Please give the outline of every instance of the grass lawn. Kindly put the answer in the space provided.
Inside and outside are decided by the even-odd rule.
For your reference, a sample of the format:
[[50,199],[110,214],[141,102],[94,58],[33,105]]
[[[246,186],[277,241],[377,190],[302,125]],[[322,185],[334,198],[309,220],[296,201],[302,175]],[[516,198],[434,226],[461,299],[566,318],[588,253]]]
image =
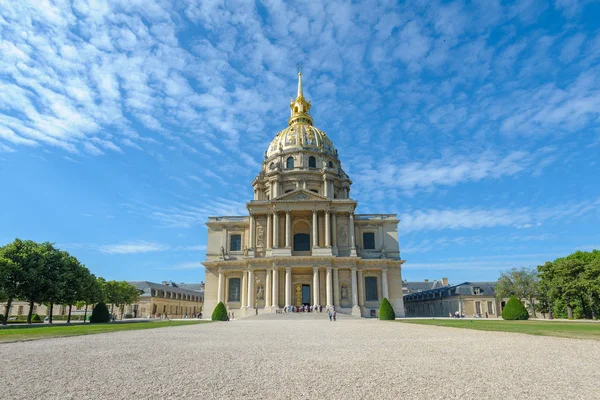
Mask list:
[[466,319],[422,319],[408,320],[397,320],[402,323],[407,323],[471,329],[477,330],[511,332],[535,335],[564,337],[570,338],[600,340],[600,323],[570,322],[534,321],[517,321]]
[[0,343],[41,339],[47,338],[75,336],[111,332],[160,328],[205,323],[211,321],[199,321],[168,321],[146,322],[117,323],[95,324],[79,324],[69,325],[65,324],[49,325],[26,326],[18,325],[0,328]]

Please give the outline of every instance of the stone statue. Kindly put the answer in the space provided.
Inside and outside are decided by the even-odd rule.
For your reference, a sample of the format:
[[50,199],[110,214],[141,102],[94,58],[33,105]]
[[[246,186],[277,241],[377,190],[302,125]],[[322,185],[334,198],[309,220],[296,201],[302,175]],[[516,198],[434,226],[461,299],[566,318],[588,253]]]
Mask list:
[[247,245],[246,245],[243,250],[244,257],[248,257],[249,250]]
[[225,249],[222,245],[220,248],[220,258],[221,256],[224,260],[225,258]]
[[344,299],[348,299],[348,289],[347,285],[342,285],[341,290],[341,298]]
[[259,225],[257,228],[257,240],[256,238],[257,244],[256,242],[257,247],[261,248],[264,247],[264,229],[262,225]]
[[258,300],[263,300],[264,298],[264,289],[262,285],[261,285],[257,287],[257,291],[256,295]]
[[387,258],[387,254],[385,245],[383,245],[381,249],[381,257],[379,258],[385,259],[383,258]]

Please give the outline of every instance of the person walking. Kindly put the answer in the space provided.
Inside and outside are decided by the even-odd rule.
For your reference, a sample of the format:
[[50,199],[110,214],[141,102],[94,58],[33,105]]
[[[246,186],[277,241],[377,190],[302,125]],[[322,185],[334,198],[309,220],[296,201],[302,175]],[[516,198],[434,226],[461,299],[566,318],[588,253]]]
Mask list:
[[330,322],[332,322],[332,318],[333,316],[330,310],[328,313],[329,314],[329,318]]
[[333,315],[333,319],[334,323],[336,321],[337,313],[334,309]]

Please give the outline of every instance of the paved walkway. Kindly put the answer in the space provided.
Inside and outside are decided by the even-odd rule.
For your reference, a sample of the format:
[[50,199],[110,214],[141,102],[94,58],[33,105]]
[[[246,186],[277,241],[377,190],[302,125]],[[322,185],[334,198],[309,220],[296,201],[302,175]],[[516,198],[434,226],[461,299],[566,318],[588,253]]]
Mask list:
[[124,332],[6,344],[0,344],[0,374],[3,384],[2,399],[144,399],[163,398],[234,399],[251,398],[278,399],[437,399],[600,399],[600,349],[599,342],[494,332],[486,332],[360,319],[342,315],[337,323],[329,322],[326,312],[321,314],[267,315],[228,322]]

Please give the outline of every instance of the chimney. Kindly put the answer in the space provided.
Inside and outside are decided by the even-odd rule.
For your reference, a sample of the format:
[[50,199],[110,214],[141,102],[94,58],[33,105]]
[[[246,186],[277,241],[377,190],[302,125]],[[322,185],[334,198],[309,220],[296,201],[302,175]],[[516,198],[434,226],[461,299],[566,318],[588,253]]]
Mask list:
[[426,282],[426,283],[430,281],[427,279],[425,279],[424,282]]
[[448,286],[448,278],[446,277],[444,277],[440,280],[442,280],[442,285],[444,286]]

